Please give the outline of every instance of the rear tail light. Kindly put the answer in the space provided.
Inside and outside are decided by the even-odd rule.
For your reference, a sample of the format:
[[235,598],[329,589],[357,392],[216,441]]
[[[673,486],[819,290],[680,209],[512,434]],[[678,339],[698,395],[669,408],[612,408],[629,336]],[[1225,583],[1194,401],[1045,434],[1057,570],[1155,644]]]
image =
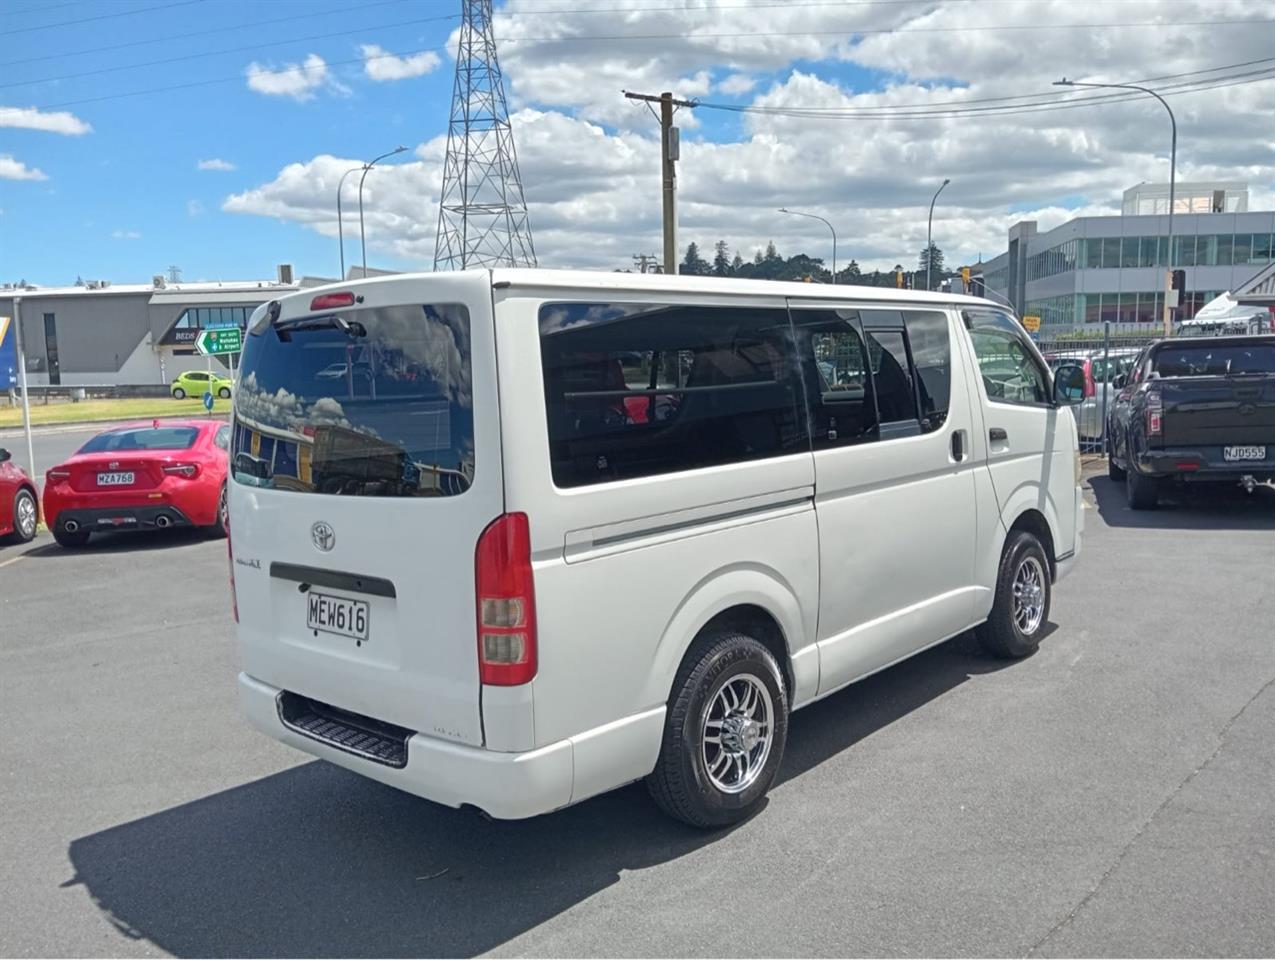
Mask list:
[[526,513],[503,514],[488,526],[479,538],[475,557],[478,628],[478,653],[481,683],[493,685],[518,685],[532,681],[537,669],[537,645],[533,573],[531,564],[529,526]]
[[58,482],[67,480],[71,477],[71,472],[68,468],[62,467],[56,467],[48,470],[46,476],[47,481]]
[[1163,404],[1162,398],[1159,392],[1154,390],[1148,390],[1146,397],[1146,406],[1147,432],[1148,436],[1161,436]]
[[199,469],[197,465],[193,464],[168,464],[163,467],[163,473],[170,475],[178,475],[187,478],[193,478],[199,473]]
[[325,294],[314,297],[309,308],[314,311],[352,306],[356,302],[355,294],[349,291]]
[[1086,362],[1083,367],[1084,379],[1084,385],[1083,398],[1091,398],[1096,395],[1096,391],[1091,362]]

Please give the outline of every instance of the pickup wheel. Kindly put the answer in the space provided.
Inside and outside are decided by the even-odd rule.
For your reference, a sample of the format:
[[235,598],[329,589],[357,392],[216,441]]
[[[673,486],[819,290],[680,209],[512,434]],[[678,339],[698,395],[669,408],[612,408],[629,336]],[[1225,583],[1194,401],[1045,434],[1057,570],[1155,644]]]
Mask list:
[[1144,476],[1133,470],[1127,470],[1125,478],[1128,505],[1135,510],[1146,510],[1155,509],[1158,505],[1160,483],[1158,478]]
[[976,636],[983,648],[992,655],[1004,658],[1022,658],[1037,650],[1042,629],[1048,618],[1052,592],[1049,562],[1041,543],[1034,535],[1025,530],[1012,531],[1004,548],[998,574],[993,608],[987,621],[975,629]]
[[775,658],[765,646],[745,634],[729,631],[706,635],[693,645],[677,674],[666,718],[660,753],[655,769],[647,778],[648,789],[658,805],[669,815],[699,828],[719,828],[744,820],[759,810],[780,766],[786,740],[788,709],[785,687]]

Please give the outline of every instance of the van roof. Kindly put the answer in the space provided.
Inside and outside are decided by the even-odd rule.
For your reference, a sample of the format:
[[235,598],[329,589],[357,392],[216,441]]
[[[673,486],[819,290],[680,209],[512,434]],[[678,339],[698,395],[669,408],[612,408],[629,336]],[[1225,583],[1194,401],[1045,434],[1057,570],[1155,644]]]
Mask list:
[[845,299],[848,295],[861,300],[901,301],[938,304],[961,303],[972,306],[996,305],[992,301],[962,294],[905,290],[896,288],[713,277],[572,270],[498,268],[491,271],[493,285],[524,287],[564,287],[619,291],[668,292],[711,294],[724,292],[753,296],[778,296],[809,299]]
[[[664,292],[845,300],[848,296],[862,301],[905,302],[924,304],[1006,308],[994,301],[962,294],[905,290],[896,288],[695,276],[530,268],[496,268],[489,270],[468,270],[468,274],[489,274],[492,285],[499,288],[545,288],[650,293]],[[348,289],[407,279],[421,279],[434,276],[433,272],[414,272],[338,282],[300,292],[291,297],[312,297],[328,290]]]

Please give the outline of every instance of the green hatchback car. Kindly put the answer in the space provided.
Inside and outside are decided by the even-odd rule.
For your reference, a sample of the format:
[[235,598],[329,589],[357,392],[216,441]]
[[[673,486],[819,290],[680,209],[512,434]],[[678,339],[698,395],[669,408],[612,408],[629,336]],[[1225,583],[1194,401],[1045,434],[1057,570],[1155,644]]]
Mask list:
[[186,371],[172,381],[171,390],[174,399],[199,398],[209,391],[216,397],[227,399],[232,396],[233,380],[205,371]]

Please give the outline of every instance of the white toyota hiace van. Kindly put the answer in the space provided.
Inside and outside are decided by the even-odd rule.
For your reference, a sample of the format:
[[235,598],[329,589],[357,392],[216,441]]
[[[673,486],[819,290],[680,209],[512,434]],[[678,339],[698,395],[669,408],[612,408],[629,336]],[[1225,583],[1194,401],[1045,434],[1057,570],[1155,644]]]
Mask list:
[[884,289],[611,273],[497,270],[383,277],[298,292],[257,309],[249,325],[234,410],[229,503],[232,586],[237,607],[242,708],[255,727],[296,748],[444,805],[472,805],[499,819],[543,814],[644,777],[665,811],[700,827],[726,825],[756,810],[780,768],[790,712],[972,627],[992,654],[1018,658],[1035,650],[1049,613],[1052,586],[1078,558],[1083,520],[1075,419],[1064,407],[1081,393],[1078,367],[1051,372],[1014,317],[985,299]]

